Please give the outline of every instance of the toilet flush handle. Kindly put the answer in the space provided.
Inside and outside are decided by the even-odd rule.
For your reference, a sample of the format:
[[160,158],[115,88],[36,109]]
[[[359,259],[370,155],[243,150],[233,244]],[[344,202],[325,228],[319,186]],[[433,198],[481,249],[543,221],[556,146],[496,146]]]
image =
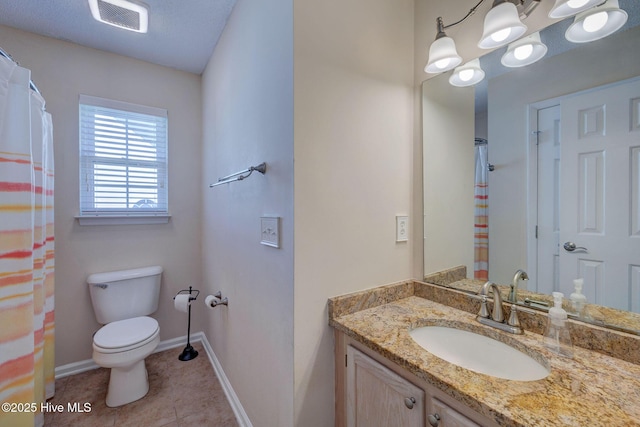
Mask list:
[[98,283],[93,285],[94,287],[98,287],[102,289],[106,289],[108,286],[108,284],[104,283]]

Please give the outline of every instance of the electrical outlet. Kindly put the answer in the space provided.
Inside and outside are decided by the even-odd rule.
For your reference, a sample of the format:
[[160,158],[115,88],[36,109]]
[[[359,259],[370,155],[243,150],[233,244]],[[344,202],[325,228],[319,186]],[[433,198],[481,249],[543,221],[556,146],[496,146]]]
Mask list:
[[396,216],[396,242],[403,242],[408,241],[409,235],[409,216]]

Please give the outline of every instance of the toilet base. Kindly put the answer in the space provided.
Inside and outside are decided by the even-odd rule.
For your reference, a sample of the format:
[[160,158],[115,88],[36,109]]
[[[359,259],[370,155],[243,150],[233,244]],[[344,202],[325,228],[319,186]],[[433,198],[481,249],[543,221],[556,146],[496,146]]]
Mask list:
[[143,359],[130,366],[124,368],[120,367],[113,367],[111,370],[106,401],[107,407],[117,407],[139,400],[147,394],[149,390],[148,374],[146,369],[145,360]]

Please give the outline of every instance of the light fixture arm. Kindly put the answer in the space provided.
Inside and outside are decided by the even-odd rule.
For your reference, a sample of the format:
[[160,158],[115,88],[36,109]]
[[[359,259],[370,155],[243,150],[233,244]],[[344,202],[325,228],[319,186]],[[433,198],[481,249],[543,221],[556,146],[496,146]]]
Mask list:
[[[514,3],[518,8],[521,18],[528,17],[539,4],[542,0],[529,0],[528,2],[525,0],[494,0],[492,4],[492,8],[502,3],[507,2]],[[486,0],[480,0],[476,5],[472,7],[464,17],[457,21],[447,25],[443,25],[442,17],[437,18],[438,33],[435,39],[445,36],[444,31],[445,30],[463,22],[475,13],[480,6]]]
[[478,8],[485,0],[480,0],[475,6],[471,8],[467,14],[461,19],[455,22],[445,26],[443,24],[442,18],[440,17],[437,18],[438,30],[438,35],[443,34],[444,34],[444,30],[454,26],[461,23],[475,13]]

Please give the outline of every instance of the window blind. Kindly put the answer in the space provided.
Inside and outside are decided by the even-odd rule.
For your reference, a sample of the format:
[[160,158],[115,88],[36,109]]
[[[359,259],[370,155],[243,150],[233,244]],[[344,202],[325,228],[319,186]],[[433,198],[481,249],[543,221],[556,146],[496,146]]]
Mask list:
[[168,214],[167,176],[167,114],[166,110],[81,95],[80,102],[80,217],[103,216],[143,216]]

